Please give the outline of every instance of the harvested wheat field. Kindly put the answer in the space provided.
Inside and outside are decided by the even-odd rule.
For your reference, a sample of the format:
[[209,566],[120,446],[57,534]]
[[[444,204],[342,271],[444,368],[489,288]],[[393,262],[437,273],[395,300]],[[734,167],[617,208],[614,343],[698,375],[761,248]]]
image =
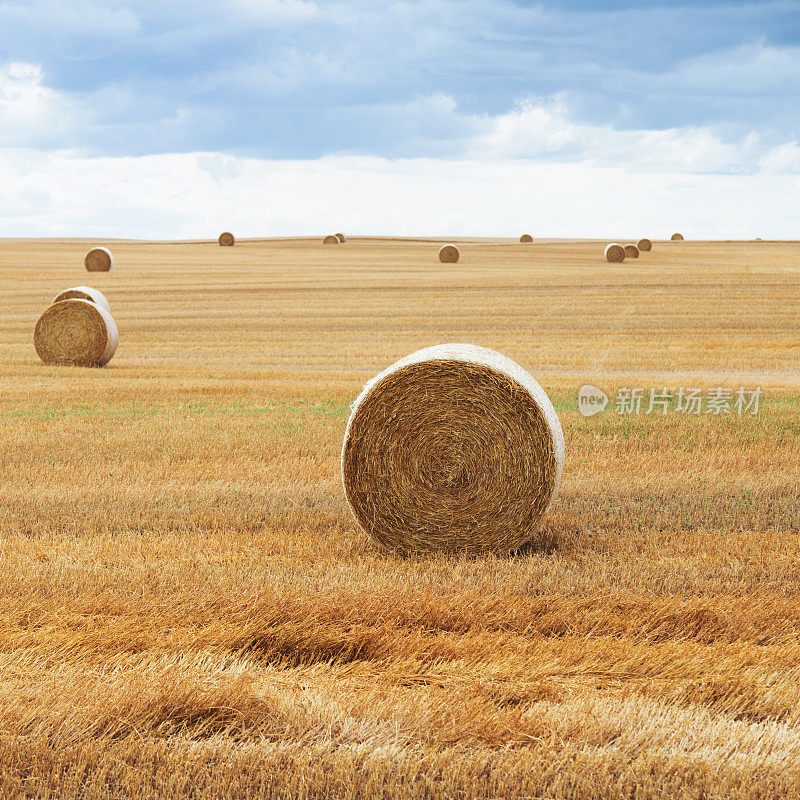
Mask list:
[[[606,242],[537,239],[536,249],[514,247],[518,240],[348,238],[347,247],[323,248],[317,236],[307,239],[166,243],[103,241],[114,250],[114,270],[92,277],[114,311],[121,345],[105,369],[44,366],[32,345],[35,322],[59,290],[80,283],[89,240],[0,241],[0,399],[2,471],[0,475],[0,797],[158,798],[754,798],[798,796],[800,779],[800,243],[659,241],[647,258],[609,267],[599,256]],[[343,497],[340,456],[349,407],[369,378],[417,349],[451,341],[487,346],[518,362],[546,389],[564,428],[566,459],[560,493],[533,542],[515,556],[403,556],[382,551],[360,530]],[[758,413],[706,413],[724,391],[762,390]],[[651,395],[698,388],[709,404],[695,416],[666,403],[647,413]],[[592,383],[611,397],[607,410],[587,418],[578,411],[578,389]],[[459,245],[463,258],[458,270],[443,268],[432,255],[445,240]],[[641,413],[616,413],[635,389],[643,390]]]

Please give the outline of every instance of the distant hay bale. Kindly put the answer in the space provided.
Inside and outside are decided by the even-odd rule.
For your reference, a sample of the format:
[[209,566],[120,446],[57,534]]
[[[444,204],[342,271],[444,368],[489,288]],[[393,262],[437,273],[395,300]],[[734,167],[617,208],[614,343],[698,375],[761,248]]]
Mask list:
[[110,305],[103,293],[96,289],[86,286],[77,286],[65,290],[60,293],[53,299],[52,303],[56,303],[62,301],[70,299],[81,299],[90,301],[110,312]]
[[454,263],[458,262],[460,255],[459,249],[454,245],[449,245],[449,244],[441,247],[438,254],[440,262],[445,263]]
[[637,242],[637,246],[640,252],[648,252],[652,250],[652,241],[646,238],[642,238]]
[[625,260],[625,248],[621,245],[616,243],[612,243],[607,245],[604,252],[606,262],[619,263]]
[[340,244],[341,242],[337,235],[328,235],[324,237],[323,242],[325,244]]
[[671,237],[672,242],[673,241],[683,241],[684,239],[683,235],[679,233],[674,233]]
[[91,250],[86,254],[84,261],[86,270],[92,272],[101,272],[110,271],[113,265],[113,256],[110,250],[104,247],[99,247]]
[[544,390],[522,367],[497,352],[473,345],[452,344],[430,347],[405,357],[370,380],[353,405],[345,433],[342,454],[342,476],[346,498],[360,527],[378,543],[399,551],[488,552],[509,553],[532,539],[559,490],[564,460],[564,437],[558,417]]
[[341,233],[336,233],[335,235],[339,241],[341,243],[345,243],[347,239],[346,238],[345,234]]
[[625,258],[633,258],[635,259],[639,257],[639,248],[635,245],[629,244],[624,246]]
[[235,238],[233,234],[229,232],[222,232],[218,238],[218,242],[220,246],[234,246],[235,242]]
[[527,234],[523,234],[520,238],[520,242],[523,243],[531,243],[533,242],[533,238],[531,235]]
[[34,333],[34,344],[39,357],[46,364],[102,367],[108,363],[116,351],[119,337],[115,321],[107,310],[85,299],[67,299],[53,304],[46,309],[37,322]]

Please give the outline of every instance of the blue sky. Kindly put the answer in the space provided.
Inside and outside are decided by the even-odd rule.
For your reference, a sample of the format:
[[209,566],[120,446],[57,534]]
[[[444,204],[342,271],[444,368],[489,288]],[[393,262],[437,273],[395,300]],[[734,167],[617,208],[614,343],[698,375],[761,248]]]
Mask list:
[[[19,186],[0,190],[0,235],[6,227],[64,232],[65,218],[43,209],[54,202],[46,175],[68,163],[83,178],[104,168],[119,181],[136,181],[146,159],[171,154],[175,165],[195,158],[195,184],[208,174],[201,164],[226,164],[240,182],[243,161],[280,166],[340,158],[340,168],[372,158],[384,159],[383,178],[407,173],[409,163],[461,164],[478,172],[494,163],[516,162],[527,176],[544,167],[582,165],[587,170],[617,170],[632,175],[688,176],[760,176],[792,195],[800,172],[800,2],[567,2],[512,2],[508,0],[230,0],[226,2],[91,0],[0,0],[0,174],[36,186],[45,198],[26,215],[12,211],[20,199]],[[71,226],[118,233],[122,218],[98,218],[99,206],[83,221],[72,218]],[[137,226],[136,235],[169,235],[161,211]],[[352,221],[372,228],[385,222],[361,217]],[[460,229],[466,225],[443,216],[439,222]],[[191,234],[188,217],[174,235]],[[235,204],[220,211],[236,219]]]

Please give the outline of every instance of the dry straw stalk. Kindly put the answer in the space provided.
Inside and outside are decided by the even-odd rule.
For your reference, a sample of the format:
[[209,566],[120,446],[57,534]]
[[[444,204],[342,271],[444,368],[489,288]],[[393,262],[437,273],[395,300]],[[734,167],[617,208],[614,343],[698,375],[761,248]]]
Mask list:
[[673,241],[683,241],[684,239],[683,235],[679,233],[676,233],[672,234],[671,239]]
[[618,263],[624,261],[625,257],[625,248],[621,245],[616,243],[612,243],[607,245],[604,252],[605,258],[607,262]]
[[218,238],[218,242],[220,246],[233,246],[235,243],[235,239],[234,235],[230,232],[222,232]]
[[336,233],[335,235],[339,241],[341,243],[345,243],[347,240],[346,235],[342,233]]
[[104,309],[110,313],[110,305],[103,293],[98,290],[88,286],[78,286],[64,290],[55,297],[52,302],[55,303],[70,299],[80,299],[87,300]]
[[642,238],[637,242],[637,246],[640,252],[648,252],[652,250],[652,241],[646,238]]
[[445,263],[454,263],[458,262],[460,255],[459,249],[455,245],[449,244],[441,247],[438,254],[440,262]]
[[333,234],[324,237],[323,242],[325,244],[340,244],[341,242],[337,235]]
[[523,243],[531,243],[533,242],[533,238],[531,235],[527,234],[523,234],[520,238],[520,242]]
[[118,329],[110,313],[103,308],[83,299],[67,299],[53,304],[47,308],[38,321],[34,333],[34,342],[38,355],[45,364],[50,364],[100,367],[106,365],[114,355],[118,344]]
[[113,265],[113,256],[110,250],[104,247],[99,247],[91,250],[86,254],[84,261],[86,270],[92,272],[101,272],[110,271]]
[[630,258],[637,259],[639,256],[639,248],[633,244],[629,244],[624,246],[625,258]]
[[346,497],[358,523],[376,542],[399,551],[488,552],[509,553],[531,540],[552,503],[560,485],[564,459],[564,434],[554,409],[544,390],[522,367],[499,353],[472,345],[452,344],[430,347],[405,357],[369,381],[352,407],[342,450],[342,475]]

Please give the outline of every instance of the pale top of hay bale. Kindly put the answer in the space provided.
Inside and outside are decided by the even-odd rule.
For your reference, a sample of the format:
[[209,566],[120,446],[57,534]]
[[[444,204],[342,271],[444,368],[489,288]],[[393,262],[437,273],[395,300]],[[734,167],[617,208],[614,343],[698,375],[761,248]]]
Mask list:
[[69,299],[80,299],[87,300],[102,308],[110,312],[110,305],[103,293],[93,287],[83,286],[77,286],[65,290],[61,292],[53,299],[52,303],[63,301]]
[[104,247],[97,247],[89,251],[86,255],[84,261],[86,271],[95,272],[109,271],[113,265],[113,256],[110,250]]
[[235,239],[234,235],[230,232],[222,232],[218,238],[218,242],[220,246],[233,246],[235,243]]
[[629,244],[624,246],[625,256],[627,258],[639,258],[639,248],[633,244]]
[[[377,532],[367,530],[359,518],[356,509],[357,502],[348,489],[348,445],[360,409],[387,380],[401,372],[418,365],[424,367],[471,365],[507,379],[511,382],[512,394],[525,393],[543,422],[548,440],[549,450],[545,457],[548,461],[552,457],[552,472],[546,473],[550,485],[543,484],[541,488],[547,495],[529,530],[517,530],[513,543],[503,542],[506,551],[517,548],[533,537],[542,520],[549,511],[556,497],[562,480],[565,451],[563,431],[558,417],[548,396],[538,382],[518,364],[501,354],[486,348],[468,344],[443,344],[422,349],[403,358],[369,380],[357,398],[352,404],[343,442],[341,466],[343,484],[346,497],[359,525],[370,537]],[[453,539],[461,541],[461,549],[474,550],[493,550],[491,541],[474,542],[470,545],[464,545],[464,538],[469,533],[460,529],[453,531]],[[504,445],[503,439],[488,443],[480,441],[485,431],[456,431],[456,436],[468,446],[469,433],[477,434],[472,441],[502,449]],[[375,537],[379,542],[404,549],[401,542],[391,540],[391,536],[378,533]],[[447,414],[459,407],[446,397]],[[468,379],[459,389],[465,392],[475,388]],[[438,542],[440,547],[447,548],[447,530],[441,532],[443,540]],[[401,463],[412,462],[409,453],[400,452]],[[387,450],[403,445],[401,441],[387,443]],[[513,475],[510,480],[520,479],[520,486],[524,484],[523,476]],[[446,434],[448,420],[443,418],[441,427]],[[508,475],[492,472],[493,476],[508,479]],[[408,379],[409,391],[413,391],[413,377]],[[521,503],[527,508],[531,508],[524,497]],[[419,397],[419,404],[425,405],[425,397]],[[433,488],[446,492],[447,486]],[[491,409],[488,409],[487,419],[492,419]],[[533,453],[536,449],[531,447],[528,452]]]
[[323,242],[325,244],[340,244],[341,242],[337,235],[333,234],[332,235],[328,235],[324,237]]
[[621,245],[617,243],[611,243],[606,246],[604,253],[606,261],[616,263],[622,262],[625,257],[625,248]]
[[676,233],[672,234],[671,239],[673,241],[683,241],[684,239],[683,235],[679,233]]
[[520,242],[523,243],[531,243],[533,242],[533,238],[531,235],[527,234],[523,234],[520,238]]
[[438,254],[440,262],[445,263],[457,263],[460,257],[460,250],[454,245],[448,244],[441,247]]
[[116,352],[119,340],[118,328],[111,314],[103,308],[83,299],[69,299],[55,303],[47,308],[38,320],[34,333],[34,342],[37,352],[44,363],[49,364],[102,367],[108,363]]
[[344,243],[348,240],[347,239],[346,235],[343,233],[336,233],[335,235],[339,241],[340,243]]
[[642,238],[637,242],[637,246],[640,252],[646,252],[652,250],[652,241],[646,238]]

